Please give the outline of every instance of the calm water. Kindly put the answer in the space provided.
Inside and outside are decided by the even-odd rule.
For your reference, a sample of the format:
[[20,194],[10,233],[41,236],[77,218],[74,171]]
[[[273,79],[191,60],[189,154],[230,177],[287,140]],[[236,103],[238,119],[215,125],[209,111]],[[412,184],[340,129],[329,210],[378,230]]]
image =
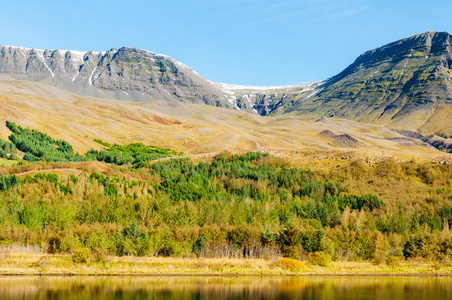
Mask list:
[[149,299],[259,299],[380,299],[389,300],[408,299],[423,300],[452,299],[452,278],[420,277],[0,277],[0,299]]

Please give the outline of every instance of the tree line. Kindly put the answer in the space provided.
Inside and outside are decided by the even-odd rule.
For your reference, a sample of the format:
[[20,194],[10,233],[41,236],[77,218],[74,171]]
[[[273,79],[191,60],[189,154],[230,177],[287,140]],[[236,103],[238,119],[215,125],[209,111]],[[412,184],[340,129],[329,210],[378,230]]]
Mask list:
[[105,147],[101,150],[90,149],[85,156],[74,152],[73,147],[67,141],[54,139],[47,134],[34,129],[25,128],[10,121],[6,121],[6,126],[12,133],[9,137],[10,142],[6,141],[0,140],[0,157],[12,159],[17,159],[16,149],[24,153],[23,160],[30,162],[40,161],[49,162],[68,162],[99,161],[119,165],[135,165],[135,167],[141,167],[146,165],[149,161],[170,156],[183,154],[172,150],[153,146],[147,146],[140,143],[135,143],[125,146],[114,144],[110,144],[97,139],[94,141]]

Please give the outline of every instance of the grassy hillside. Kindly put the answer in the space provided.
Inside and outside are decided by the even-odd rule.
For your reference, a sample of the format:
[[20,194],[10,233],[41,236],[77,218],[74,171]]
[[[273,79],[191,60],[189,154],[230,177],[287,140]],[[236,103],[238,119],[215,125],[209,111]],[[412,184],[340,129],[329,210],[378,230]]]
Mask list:
[[63,139],[73,146],[75,152],[83,154],[92,148],[99,150],[103,147],[93,140],[98,139],[110,144],[125,145],[138,142],[183,152],[189,155],[216,153],[226,150],[234,152],[255,151],[270,151],[287,154],[301,151],[334,150],[343,151],[348,148],[320,135],[322,131],[329,130],[339,135],[347,134],[359,140],[359,147],[354,147],[353,151],[366,154],[372,151],[380,151],[409,160],[411,156],[426,155],[442,155],[437,151],[424,147],[419,141],[408,139],[382,126],[372,125],[337,119],[325,119],[318,122],[303,120],[294,116],[263,117],[242,112],[201,105],[189,105],[160,102],[136,103],[86,98],[71,94],[45,84],[15,81],[0,81],[0,138],[6,140],[11,133],[4,125],[7,120],[12,121],[21,126],[37,129],[50,135],[55,139]]

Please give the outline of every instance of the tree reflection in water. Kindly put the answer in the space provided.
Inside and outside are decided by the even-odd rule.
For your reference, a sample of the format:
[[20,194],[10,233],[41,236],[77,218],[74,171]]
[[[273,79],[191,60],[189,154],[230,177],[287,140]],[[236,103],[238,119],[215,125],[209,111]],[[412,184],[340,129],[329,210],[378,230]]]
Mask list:
[[449,299],[452,294],[452,277],[367,277],[363,276],[343,277],[232,277],[191,277],[185,276],[177,277],[164,276],[160,277],[0,277],[0,299],[68,299],[167,299],[276,299],[342,299],[346,300],[369,299],[399,300],[412,299],[420,300],[425,299]]

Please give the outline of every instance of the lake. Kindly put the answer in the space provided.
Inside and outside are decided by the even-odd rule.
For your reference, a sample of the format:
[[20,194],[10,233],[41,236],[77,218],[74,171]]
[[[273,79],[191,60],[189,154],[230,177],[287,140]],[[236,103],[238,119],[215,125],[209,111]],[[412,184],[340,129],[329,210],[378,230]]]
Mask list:
[[364,276],[324,277],[302,277],[298,276],[288,277],[190,277],[186,276],[138,277],[0,277],[0,299],[107,299],[215,299],[342,299],[346,300],[367,299],[400,300],[404,299],[429,300],[452,299],[452,277],[368,277]]

